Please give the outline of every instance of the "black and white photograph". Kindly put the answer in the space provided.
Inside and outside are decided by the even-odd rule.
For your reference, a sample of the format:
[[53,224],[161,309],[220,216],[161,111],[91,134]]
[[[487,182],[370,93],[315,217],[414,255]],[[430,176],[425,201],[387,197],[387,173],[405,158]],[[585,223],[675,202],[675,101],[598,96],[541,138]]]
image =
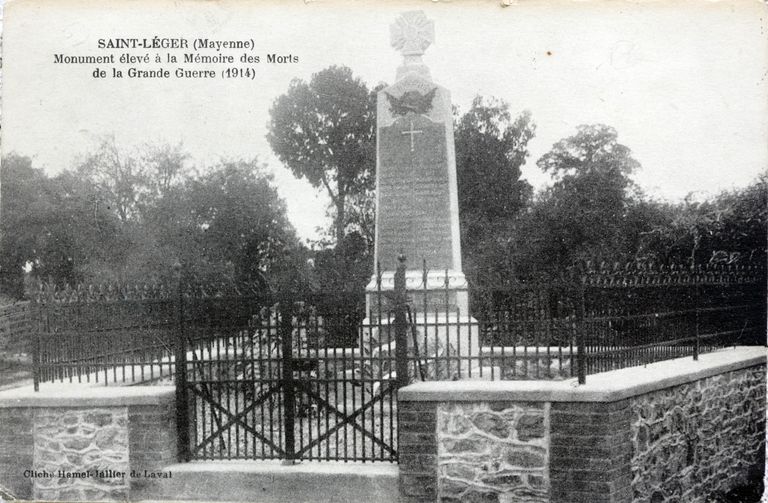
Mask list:
[[565,1],[181,0],[0,0],[2,28],[0,158],[0,501],[202,501],[274,503],[753,503],[766,502],[765,489],[768,214],[768,3],[754,0]]

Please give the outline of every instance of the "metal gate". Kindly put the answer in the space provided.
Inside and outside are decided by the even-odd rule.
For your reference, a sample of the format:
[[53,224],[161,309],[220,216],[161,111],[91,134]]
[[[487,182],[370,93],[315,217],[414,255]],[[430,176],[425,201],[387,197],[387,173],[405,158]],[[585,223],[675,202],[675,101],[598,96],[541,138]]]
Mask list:
[[198,301],[186,297],[180,308],[184,331],[177,355],[177,393],[180,457],[187,460],[246,459],[396,461],[396,412],[394,336],[388,325],[364,323],[362,299],[347,297],[291,299],[271,299],[239,296]]

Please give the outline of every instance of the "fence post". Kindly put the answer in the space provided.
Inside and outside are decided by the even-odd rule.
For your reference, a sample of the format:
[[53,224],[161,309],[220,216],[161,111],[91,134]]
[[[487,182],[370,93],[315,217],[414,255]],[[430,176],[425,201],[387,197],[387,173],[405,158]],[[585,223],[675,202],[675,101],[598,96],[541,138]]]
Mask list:
[[695,322],[695,340],[693,356],[693,360],[695,361],[699,359],[700,347],[700,310],[699,301],[700,303],[699,280],[700,276],[696,271],[694,274],[694,284]]
[[[48,305],[44,311],[40,304],[45,298],[46,293],[41,283],[41,290],[38,294],[38,297],[33,305],[32,319],[36,321],[35,325],[35,330],[33,340],[32,356],[33,362],[33,388],[35,392],[39,392],[39,388],[41,373],[40,365],[41,335],[41,331],[47,329],[49,324]],[[45,311],[45,319],[42,318]]]
[[408,351],[406,309],[407,301],[405,273],[406,269],[406,257],[402,254],[398,256],[398,263],[394,278],[394,316],[396,347],[396,361],[397,387],[400,388],[408,385],[409,381],[408,370]]
[[293,370],[293,325],[292,321],[293,315],[293,306],[292,299],[287,299],[277,305],[280,313],[279,324],[282,358],[282,385],[284,400],[283,406],[284,422],[284,444],[285,458],[281,464],[285,465],[293,465],[295,461],[295,415],[296,411],[295,396],[295,388]]
[[37,320],[35,333],[33,339],[32,357],[33,361],[33,387],[35,392],[39,392],[40,376],[40,329],[41,331],[40,309],[36,305],[35,310],[35,317]]
[[174,357],[175,365],[175,390],[177,437],[177,456],[179,461],[188,462],[190,457],[189,412],[187,386],[187,357],[186,339],[184,327],[184,302],[183,281],[181,271],[181,265],[177,262],[174,266],[176,288],[174,304],[176,308],[175,353]]
[[585,337],[585,286],[582,280],[577,282],[577,295],[578,293],[576,318],[577,330],[577,368],[578,384],[583,385],[586,381],[586,370]]
[[[46,311],[45,320],[44,332],[47,336],[47,340],[51,340],[52,334],[55,330],[53,324],[56,296],[56,287],[52,277],[49,276],[47,284],[48,289],[46,297],[45,313]],[[41,343],[39,356],[40,378],[43,382],[55,382],[57,377],[54,365],[51,365],[51,357],[48,353],[47,361],[43,361],[42,348]],[[47,365],[47,369],[42,369]]]

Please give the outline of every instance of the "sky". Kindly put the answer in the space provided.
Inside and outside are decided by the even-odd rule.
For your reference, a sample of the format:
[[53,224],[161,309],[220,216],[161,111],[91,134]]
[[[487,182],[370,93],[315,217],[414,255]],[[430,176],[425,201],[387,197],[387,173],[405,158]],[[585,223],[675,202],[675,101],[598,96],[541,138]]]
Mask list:
[[[759,1],[688,2],[684,1],[520,2],[503,8],[498,2],[360,1],[256,2],[180,0],[119,0],[98,5],[84,0],[9,1],[4,7],[2,150],[27,155],[51,175],[72,167],[78,156],[93,149],[103,135],[114,135],[121,147],[129,149],[148,143],[182,143],[196,165],[209,164],[221,158],[258,158],[266,163],[287,206],[289,218],[302,238],[317,238],[315,228],[328,225],[325,194],[293,176],[272,153],[265,138],[269,107],[294,78],[309,80],[312,74],[331,65],[346,65],[369,86],[393,81],[401,56],[390,47],[389,26],[401,11],[420,9],[435,22],[436,40],[423,57],[435,81],[451,91],[454,104],[466,111],[475,95],[505,99],[513,113],[530,110],[537,128],[522,175],[538,189],[550,181],[534,164],[557,140],[574,134],[579,124],[601,123],[613,126],[643,168],[633,177],[650,196],[677,201],[692,192],[699,198],[749,184],[768,163],[768,7]],[[93,79],[94,66],[126,68],[131,65],[55,65],[54,54],[95,55],[111,53],[96,47],[98,38],[155,37],[228,40],[252,39],[262,62],[254,66],[255,78],[226,80]],[[298,64],[268,64],[263,60],[271,53],[298,57]],[[156,50],[114,50],[116,57],[124,52],[155,55]],[[239,59],[242,50],[228,51]],[[171,69],[189,65],[164,65]]]

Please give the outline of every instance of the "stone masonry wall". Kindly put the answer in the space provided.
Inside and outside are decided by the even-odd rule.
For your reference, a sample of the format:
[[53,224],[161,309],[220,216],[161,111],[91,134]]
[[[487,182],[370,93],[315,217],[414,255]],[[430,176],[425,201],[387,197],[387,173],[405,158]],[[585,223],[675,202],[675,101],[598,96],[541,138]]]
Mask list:
[[448,382],[413,384],[399,391],[400,406],[405,413],[399,423],[400,481],[401,503],[524,503],[706,503],[728,495],[732,490],[758,483],[765,471],[766,379],[764,349],[747,347],[713,356],[656,364],[656,368],[626,369],[602,376],[604,383],[571,390],[549,381],[539,389],[511,381],[491,387],[481,381],[456,383]]
[[632,472],[633,503],[702,503],[715,494],[727,492],[735,487],[749,483],[748,476],[751,471],[759,478],[764,468],[766,400],[766,366],[762,365],[714,376],[690,383],[638,396],[631,399]]
[[72,398],[73,405],[46,406],[42,404],[26,406],[0,407],[0,493],[6,491],[17,498],[53,501],[88,501],[153,499],[153,483],[162,483],[144,472],[159,472],[176,461],[176,426],[173,394],[164,391],[144,405],[134,404],[94,406],[76,405],[78,398]]
[[438,493],[440,503],[484,502],[488,503],[522,501],[533,503],[545,503],[549,502],[548,455],[548,404],[537,403],[487,402],[471,403],[452,402],[439,404],[437,410],[438,456]]
[[[35,416],[35,438],[34,469],[38,474],[34,481],[34,498],[42,500],[65,500],[76,501],[99,500],[123,500],[128,498],[128,474],[130,470],[128,452],[128,415],[126,406],[103,408],[51,408],[38,410]],[[67,474],[88,473],[86,478],[68,478]],[[124,475],[114,477],[110,470]],[[106,472],[104,476],[98,476],[98,472]]]

